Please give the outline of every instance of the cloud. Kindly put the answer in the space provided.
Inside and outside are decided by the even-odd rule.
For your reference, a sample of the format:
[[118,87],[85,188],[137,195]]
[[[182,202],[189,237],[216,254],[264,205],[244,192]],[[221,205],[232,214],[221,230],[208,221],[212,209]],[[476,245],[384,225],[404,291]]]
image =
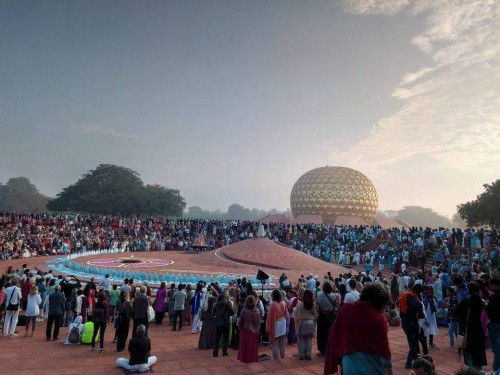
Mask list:
[[136,135],[125,133],[115,128],[109,127],[100,126],[91,124],[82,124],[78,125],[74,124],[70,127],[74,133],[78,135],[85,135],[102,136],[118,138],[127,139],[139,139]]
[[392,97],[402,104],[397,111],[380,120],[362,140],[347,149],[332,147],[332,158],[346,164],[366,171],[376,178],[391,175],[386,171],[400,168],[410,160],[417,161],[421,158],[431,158],[438,181],[442,171],[452,168],[458,173],[463,173],[480,185],[488,181],[481,180],[485,175],[492,176],[499,173],[491,169],[493,164],[500,160],[500,2],[491,0],[454,0],[384,1],[370,0],[346,1],[342,2],[346,12],[366,15],[379,14],[392,15],[402,12],[410,16],[425,12],[426,28],[410,41],[433,60],[433,64],[414,72],[409,72],[403,76],[399,85],[393,89]]

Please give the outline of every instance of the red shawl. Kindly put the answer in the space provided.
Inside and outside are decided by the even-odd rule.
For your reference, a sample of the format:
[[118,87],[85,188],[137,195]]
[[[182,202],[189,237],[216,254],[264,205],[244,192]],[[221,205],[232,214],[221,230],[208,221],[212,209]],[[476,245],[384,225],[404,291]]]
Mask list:
[[337,373],[342,361],[342,357],[346,354],[360,352],[372,354],[385,359],[391,360],[391,353],[389,345],[388,336],[387,322],[382,313],[374,309],[369,302],[361,301],[359,302],[345,304],[340,311],[336,320],[330,329],[327,346],[324,370],[325,375]]

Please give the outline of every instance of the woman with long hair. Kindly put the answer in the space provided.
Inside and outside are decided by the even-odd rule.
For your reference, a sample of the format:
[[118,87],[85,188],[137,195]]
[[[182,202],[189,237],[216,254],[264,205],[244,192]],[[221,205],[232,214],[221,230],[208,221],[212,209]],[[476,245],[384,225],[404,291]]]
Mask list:
[[269,339],[271,344],[273,359],[284,358],[285,354],[286,337],[289,323],[289,313],[286,304],[283,300],[280,290],[276,289],[272,291],[271,297],[272,301],[269,308],[266,323],[266,330],[269,334]]
[[94,325],[94,329],[92,337],[91,345],[92,347],[91,351],[95,351],[95,340],[98,332],[99,334],[99,341],[100,347],[99,352],[104,352],[104,337],[107,323],[107,319],[109,308],[107,303],[107,299],[106,295],[102,292],[100,292],[97,297],[97,301],[94,306],[92,316],[92,321]]
[[301,300],[297,304],[294,310],[295,318],[295,330],[297,333],[297,338],[299,358],[301,360],[305,359],[310,360],[312,359],[311,355],[312,349],[312,338],[314,335],[316,328],[317,309],[313,293],[309,290],[305,290]]
[[464,362],[467,366],[481,371],[482,366],[487,365],[486,354],[486,345],[484,331],[481,322],[481,317],[484,307],[484,303],[480,296],[480,286],[475,282],[470,282],[467,287],[470,296],[461,300],[457,307],[457,315],[459,319],[459,331],[464,337],[466,341],[465,348],[463,348]]
[[124,290],[120,292],[120,297],[118,301],[116,306],[117,314],[116,320],[117,328],[116,337],[117,335],[117,352],[122,352],[125,348],[129,332],[130,320],[132,316],[132,305],[130,301],[129,293]]
[[237,359],[245,363],[258,362],[258,340],[261,318],[259,309],[256,306],[256,300],[252,295],[246,297],[245,302],[245,307],[241,312],[238,322],[239,332],[240,337],[239,342],[239,346]]
[[375,283],[365,287],[361,294],[358,302],[346,303],[342,308],[329,333],[324,370],[324,374],[332,374],[337,373],[339,364],[341,366],[343,375],[369,374],[386,375],[392,374],[392,363],[388,337],[387,322],[383,314],[383,310],[389,301],[389,293],[380,285]]
[[42,298],[38,292],[37,286],[33,286],[27,298],[26,318],[26,322],[25,337],[29,336],[28,335],[29,326],[32,325],[31,337],[35,336],[35,331],[36,319],[40,312],[40,306],[42,302]]

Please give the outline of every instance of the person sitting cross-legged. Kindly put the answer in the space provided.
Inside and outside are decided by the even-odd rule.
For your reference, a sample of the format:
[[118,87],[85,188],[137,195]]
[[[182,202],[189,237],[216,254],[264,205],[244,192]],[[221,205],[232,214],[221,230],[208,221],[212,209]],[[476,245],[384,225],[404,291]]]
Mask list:
[[130,360],[123,358],[118,358],[115,364],[118,366],[130,371],[145,372],[158,361],[156,356],[150,356],[151,342],[149,338],[145,335],[146,331],[146,327],[142,324],[137,327],[136,336],[129,341],[128,350],[130,354]]

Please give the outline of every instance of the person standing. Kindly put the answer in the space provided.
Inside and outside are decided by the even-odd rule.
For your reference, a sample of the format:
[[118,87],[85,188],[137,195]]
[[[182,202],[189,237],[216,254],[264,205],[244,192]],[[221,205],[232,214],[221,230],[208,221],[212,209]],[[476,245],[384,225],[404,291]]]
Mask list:
[[129,332],[130,320],[132,316],[132,305],[130,301],[129,294],[127,291],[121,291],[119,301],[118,299],[116,308],[117,312],[116,330],[116,336],[117,352],[124,351]]
[[246,297],[245,302],[245,307],[241,312],[238,322],[239,332],[240,335],[237,359],[244,363],[258,362],[258,338],[260,327],[261,319],[259,310],[256,306],[256,300],[252,295]]
[[342,375],[368,374],[372,375],[392,375],[392,357],[388,338],[387,321],[382,313],[389,300],[389,295],[383,287],[377,284],[372,284],[365,287],[361,293],[359,302],[345,304],[340,311],[338,317],[329,333],[327,349],[324,367],[324,374],[330,374],[337,373],[339,364],[342,366]]
[[38,292],[38,288],[34,285],[31,290],[27,300],[26,317],[26,322],[25,337],[27,337],[30,324],[32,325],[31,337],[35,336],[35,331],[36,319],[40,312],[40,307],[42,299]]
[[104,351],[103,344],[104,346],[104,337],[106,329],[108,313],[109,313],[109,308],[107,302],[107,298],[105,294],[101,291],[97,297],[97,301],[94,307],[92,318],[94,329],[92,337],[91,345],[92,347],[91,351],[95,351],[95,340],[98,332],[99,334],[99,342],[100,346],[99,353]]
[[228,301],[226,293],[222,293],[217,296],[217,301],[213,307],[212,311],[214,324],[215,328],[215,343],[213,351],[213,357],[217,357],[218,355],[221,338],[222,338],[222,350],[223,356],[228,356],[227,350],[229,339],[229,331],[230,317],[234,315],[234,310],[231,303]]
[[322,286],[322,291],[317,293],[317,306],[318,310],[317,325],[317,338],[318,356],[324,356],[326,350],[328,335],[331,326],[336,318],[336,312],[341,301],[341,297],[338,293],[334,293],[334,285],[328,281],[325,281]]
[[182,328],[183,320],[184,307],[186,296],[187,296],[185,291],[183,290],[184,286],[183,284],[179,284],[178,289],[174,294],[174,314],[173,331],[176,331],[177,325],[177,318],[179,318],[179,330],[183,329]]
[[298,352],[300,360],[306,359],[311,361],[312,357],[311,355],[312,349],[312,339],[316,329],[317,308],[314,300],[314,296],[312,292],[306,289],[301,299],[294,310],[295,318],[295,329],[297,333]]
[[[62,316],[65,310],[65,300],[64,295],[61,291],[61,287],[57,284],[54,289],[54,293],[51,293],[48,297],[48,319],[46,329],[46,338],[48,342],[52,337],[54,341],[58,339],[59,331],[61,324]],[[52,325],[55,324],[54,330],[52,334]]]
[[269,334],[269,339],[271,344],[273,359],[284,358],[285,356],[285,346],[286,342],[287,326],[289,323],[289,313],[285,303],[282,299],[282,293],[276,289],[271,293],[272,301],[270,305],[266,322],[266,330]]
[[412,287],[412,291],[402,293],[399,297],[398,302],[398,306],[400,310],[400,315],[402,323],[402,327],[406,335],[409,347],[409,350],[405,366],[406,369],[411,369],[411,365],[414,359],[416,359],[419,351],[419,331],[420,333],[419,319],[425,319],[424,306],[421,300],[421,294],[423,290],[423,286],[420,284],[416,284]]
[[459,332],[463,335],[466,342],[465,348],[463,348],[464,358],[464,363],[469,367],[480,371],[483,366],[487,365],[485,336],[481,321],[481,316],[484,307],[484,303],[479,295],[480,288],[476,282],[470,282],[467,286],[469,296],[461,300],[457,307],[457,315],[459,319]]
[[156,297],[154,304],[155,316],[155,323],[159,325],[161,325],[165,314],[165,306],[166,298],[167,294],[165,286],[165,282],[161,282],[159,289],[157,290]]
[[109,321],[110,319],[112,323],[113,321],[114,323],[115,317],[116,306],[120,296],[120,292],[117,290],[117,286],[118,285],[114,284],[110,293],[109,302],[110,316],[108,320]]
[[148,334],[149,323],[148,314],[148,308],[151,304],[149,299],[146,295],[147,290],[145,286],[141,286],[139,290],[139,294],[133,301],[134,320],[133,327],[133,338],[137,331],[137,327],[142,324],[146,327],[146,337]]
[[490,279],[489,282],[491,289],[494,294],[490,296],[489,301],[486,307],[486,311],[490,320],[489,325],[488,332],[491,346],[494,356],[493,369],[495,374],[500,373],[500,279],[498,276]]
[[203,287],[202,283],[197,283],[196,289],[191,305],[191,314],[193,318],[193,321],[191,333],[194,334],[201,330],[199,327],[201,323],[200,316],[202,314],[201,309],[203,293]]
[[170,286],[170,289],[167,293],[167,302],[169,318],[169,322],[173,327],[175,313],[174,312],[175,299],[174,296],[176,290],[175,289],[175,285],[173,282]]
[[15,331],[17,325],[19,313],[19,309],[22,297],[22,293],[20,288],[18,286],[18,279],[13,279],[10,287],[6,288],[5,293],[6,308],[4,321],[3,332],[4,336],[16,336]]

